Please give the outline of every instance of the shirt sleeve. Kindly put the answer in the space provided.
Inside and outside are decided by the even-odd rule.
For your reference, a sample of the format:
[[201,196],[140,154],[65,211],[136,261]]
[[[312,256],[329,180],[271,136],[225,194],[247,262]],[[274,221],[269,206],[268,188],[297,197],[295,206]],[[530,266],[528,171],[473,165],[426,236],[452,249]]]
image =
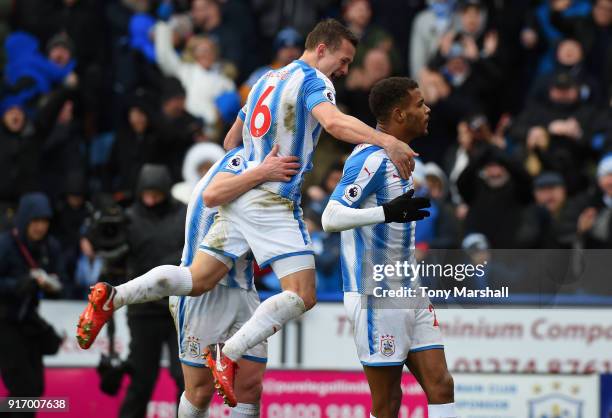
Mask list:
[[243,147],[237,147],[226,154],[219,166],[218,172],[225,172],[238,175],[245,171],[247,167],[247,164],[242,152]]
[[330,200],[323,213],[321,220],[324,231],[329,232],[337,232],[385,222],[385,216],[383,206],[376,206],[371,208],[357,209],[348,207],[335,200]]
[[327,85],[323,79],[313,75],[306,78],[304,82],[304,91],[305,105],[308,112],[311,112],[314,107],[321,103],[326,102],[336,105],[335,92],[332,86]]
[[381,188],[384,184],[386,165],[386,159],[371,153],[366,150],[361,153],[354,156],[350,157],[345,166],[342,178],[331,195],[330,200],[335,200],[348,207],[355,208],[360,207],[363,202],[367,197]]

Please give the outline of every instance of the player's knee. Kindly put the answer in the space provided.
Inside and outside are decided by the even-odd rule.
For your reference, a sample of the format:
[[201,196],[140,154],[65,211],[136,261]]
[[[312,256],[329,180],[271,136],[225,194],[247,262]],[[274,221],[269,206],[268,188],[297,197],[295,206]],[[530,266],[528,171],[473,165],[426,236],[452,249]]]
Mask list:
[[305,312],[313,307],[316,303],[316,292],[305,291],[301,289],[290,289],[283,292],[286,298],[287,302],[291,304],[301,311]]
[[454,381],[450,373],[447,371],[441,374],[429,384],[429,388],[426,388],[427,397],[430,403],[450,403],[454,401]]
[[390,415],[388,415],[392,417],[396,417],[398,416],[401,405],[402,397],[402,392],[401,387],[397,387],[390,395],[389,403],[390,407]]
[[304,303],[305,310],[307,311],[311,309],[315,306],[317,302],[316,293],[312,293],[314,294],[303,295],[302,299]]
[[186,395],[190,403],[194,406],[199,409],[203,409],[207,407],[212,397],[214,389],[212,380],[211,382],[208,382],[200,384],[188,384],[185,388]]
[[373,399],[373,409],[377,418],[395,418],[398,416],[401,405],[402,395],[401,387],[399,387],[394,390],[389,391],[389,392],[377,397]]

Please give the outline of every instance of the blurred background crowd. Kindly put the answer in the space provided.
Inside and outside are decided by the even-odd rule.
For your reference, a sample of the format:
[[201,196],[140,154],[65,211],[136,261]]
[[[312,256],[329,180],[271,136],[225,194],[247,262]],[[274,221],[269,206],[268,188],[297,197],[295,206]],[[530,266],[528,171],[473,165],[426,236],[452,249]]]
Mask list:
[[[429,135],[411,144],[421,157],[412,177],[418,194],[432,198],[431,216],[418,224],[416,239],[419,250],[520,248],[531,249],[612,248],[612,47],[612,0],[104,0],[0,0],[0,61],[2,67],[0,149],[0,278],[15,277],[27,270],[34,281],[0,280],[0,294],[28,294],[34,285],[61,298],[85,299],[89,286],[101,279],[119,284],[160,264],[179,264],[182,249],[185,205],[197,180],[224,152],[219,145],[257,78],[271,68],[282,67],[300,56],[306,34],[322,17],[334,17],[344,22],[361,39],[349,76],[336,82],[338,106],[372,126],[375,122],[368,107],[368,91],[379,80],[394,75],[416,78],[432,111]],[[341,175],[343,160],[352,148],[323,134],[304,192],[303,209],[316,252],[318,287],[321,292],[340,291],[339,235],[322,232],[320,216]],[[259,289],[279,286],[267,271],[257,271]],[[141,309],[167,311],[167,307],[148,304]]]

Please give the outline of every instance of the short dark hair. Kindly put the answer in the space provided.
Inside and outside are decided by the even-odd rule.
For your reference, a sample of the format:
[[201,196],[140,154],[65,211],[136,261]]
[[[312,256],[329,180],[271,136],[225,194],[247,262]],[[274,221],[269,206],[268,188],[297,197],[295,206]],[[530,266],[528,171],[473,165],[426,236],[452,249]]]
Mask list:
[[378,121],[387,121],[391,115],[392,110],[402,101],[410,97],[410,92],[419,87],[416,81],[406,77],[390,77],[377,82],[372,89],[369,96],[369,106],[371,111]]
[[341,46],[343,38],[349,41],[352,45],[356,47],[358,43],[358,40],[354,33],[335,19],[325,19],[317,24],[314,28],[308,35],[306,39],[305,46],[306,50],[312,50],[322,43],[326,45],[330,50],[335,51]]

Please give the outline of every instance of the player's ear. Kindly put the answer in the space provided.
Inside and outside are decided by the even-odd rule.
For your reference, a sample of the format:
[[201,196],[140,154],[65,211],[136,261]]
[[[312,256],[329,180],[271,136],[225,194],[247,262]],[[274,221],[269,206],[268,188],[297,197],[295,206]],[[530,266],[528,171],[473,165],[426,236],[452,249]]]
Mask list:
[[399,108],[394,108],[392,111],[392,118],[399,124],[403,123],[406,117],[405,112],[404,112]]
[[324,43],[319,43],[316,48],[317,56],[318,58],[322,58],[325,54],[327,47]]

